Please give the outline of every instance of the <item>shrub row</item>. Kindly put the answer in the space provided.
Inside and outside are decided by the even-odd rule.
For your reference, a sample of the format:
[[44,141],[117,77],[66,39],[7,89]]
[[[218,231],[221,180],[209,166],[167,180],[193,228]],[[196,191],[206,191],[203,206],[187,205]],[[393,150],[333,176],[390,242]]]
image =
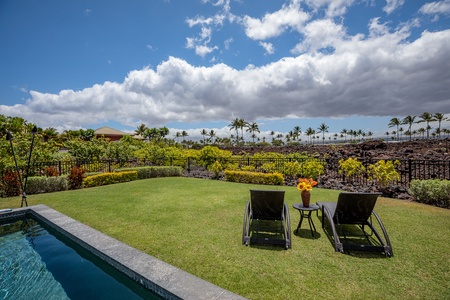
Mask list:
[[247,183],[255,184],[274,185],[283,185],[284,181],[284,176],[280,173],[261,173],[257,172],[237,171],[225,170],[225,180],[232,182]]
[[[84,187],[91,187],[105,185],[120,182],[124,182],[139,179],[173,176],[181,176],[182,168],[177,166],[158,166],[131,168],[117,170],[113,173],[85,173],[84,169],[76,166],[71,169],[70,175],[47,177],[42,176],[30,177],[27,180],[27,186],[26,191],[27,195],[77,189]],[[0,197],[8,197],[20,195],[20,182],[15,172],[6,172],[0,181]]]
[[415,199],[417,201],[422,203],[434,205],[447,208],[450,207],[450,180],[445,180],[434,179],[430,180],[412,180],[410,184],[409,192]]
[[27,180],[26,194],[35,194],[55,192],[60,191],[64,191],[68,189],[68,181],[67,176],[49,177],[44,177],[41,176],[37,177],[29,177]]
[[138,175],[138,179],[143,179],[160,177],[181,176],[182,174],[182,167],[176,166],[149,166],[145,167],[125,168],[116,169],[116,172],[131,171],[136,171]]
[[124,171],[122,172],[112,172],[99,174],[86,177],[83,181],[83,187],[93,187],[106,185],[118,183],[122,182],[126,182],[138,179],[138,171]]

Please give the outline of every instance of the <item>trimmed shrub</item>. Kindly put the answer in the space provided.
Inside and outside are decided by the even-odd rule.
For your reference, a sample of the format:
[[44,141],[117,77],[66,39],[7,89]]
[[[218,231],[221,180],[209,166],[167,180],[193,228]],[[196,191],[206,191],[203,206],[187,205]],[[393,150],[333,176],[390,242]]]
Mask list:
[[86,177],[83,182],[83,187],[93,187],[106,185],[118,183],[122,182],[126,182],[138,179],[138,171],[125,171],[123,172],[116,172],[104,173],[96,175]]
[[59,173],[58,169],[54,166],[49,166],[44,169],[44,175],[48,177],[54,177],[59,175]]
[[126,168],[123,168],[115,170],[116,172],[131,171],[136,171],[138,175],[138,179],[144,179],[151,178],[162,177],[181,176],[182,172],[182,167],[176,166],[150,166],[146,167]]
[[284,181],[283,175],[280,173],[265,173],[253,172],[237,171],[225,170],[225,179],[230,182],[247,183],[255,184],[274,185],[283,185]]
[[10,197],[20,195],[21,191],[19,178],[16,172],[14,171],[8,171],[10,170],[6,171],[1,179],[0,185],[0,189],[2,190],[3,197]]
[[417,201],[422,203],[434,205],[447,208],[450,207],[450,180],[445,180],[434,179],[430,180],[412,180],[410,184],[409,192],[415,199]]
[[78,189],[82,188],[83,184],[83,180],[85,171],[84,169],[76,166],[72,167],[70,175],[68,175],[68,188],[72,190],[74,189]]
[[68,181],[67,176],[49,177],[44,177],[41,176],[37,177],[30,177],[28,178],[26,190],[27,194],[33,194],[46,193],[51,192],[64,191],[68,189]]

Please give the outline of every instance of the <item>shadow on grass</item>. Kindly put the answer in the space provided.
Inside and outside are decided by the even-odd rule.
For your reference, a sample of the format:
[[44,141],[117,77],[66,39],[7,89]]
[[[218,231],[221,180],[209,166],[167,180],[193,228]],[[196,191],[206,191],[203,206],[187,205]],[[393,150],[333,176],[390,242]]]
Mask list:
[[[338,235],[341,242],[348,245],[353,245],[357,246],[362,245],[381,245],[378,241],[370,236],[368,240],[366,236],[357,233],[359,230],[356,225],[341,225],[342,228],[339,229],[343,230]],[[362,258],[384,258],[388,257],[382,252],[376,251],[370,251],[362,250],[360,251],[351,249],[353,250],[344,250],[343,254],[346,254],[353,257]],[[330,250],[334,252],[335,243],[333,233],[331,229],[328,225],[325,219],[325,227],[322,227],[323,232],[324,232],[330,242],[331,246]],[[320,224],[322,226],[322,222],[320,218]],[[344,231],[345,235],[341,233]]]
[[298,231],[294,230],[292,234],[297,237],[302,238],[309,239],[313,239],[313,240],[321,238],[321,234],[318,232],[313,230],[314,236],[312,234],[310,229],[308,228],[304,228],[306,229],[299,228]]

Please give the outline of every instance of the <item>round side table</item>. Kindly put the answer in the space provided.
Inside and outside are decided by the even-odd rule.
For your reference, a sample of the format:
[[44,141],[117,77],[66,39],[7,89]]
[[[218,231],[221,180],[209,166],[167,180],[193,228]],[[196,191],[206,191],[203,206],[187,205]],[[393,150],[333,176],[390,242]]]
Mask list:
[[304,207],[302,203],[295,203],[297,204],[293,204],[293,208],[299,210],[300,214],[300,220],[297,229],[293,232],[297,233],[302,223],[304,218],[308,219],[308,221],[312,236],[314,237],[314,231],[316,231],[316,229],[311,217],[313,211],[317,211],[319,208],[319,206],[315,204],[310,204],[309,207]]

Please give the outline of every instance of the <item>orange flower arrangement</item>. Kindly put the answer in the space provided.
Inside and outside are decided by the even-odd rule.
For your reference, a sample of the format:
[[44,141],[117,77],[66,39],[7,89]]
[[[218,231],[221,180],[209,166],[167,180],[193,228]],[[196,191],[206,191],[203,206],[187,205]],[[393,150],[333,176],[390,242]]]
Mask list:
[[313,187],[317,185],[319,183],[311,178],[299,178],[299,182],[297,186],[297,189],[302,192],[307,191],[311,191]]

